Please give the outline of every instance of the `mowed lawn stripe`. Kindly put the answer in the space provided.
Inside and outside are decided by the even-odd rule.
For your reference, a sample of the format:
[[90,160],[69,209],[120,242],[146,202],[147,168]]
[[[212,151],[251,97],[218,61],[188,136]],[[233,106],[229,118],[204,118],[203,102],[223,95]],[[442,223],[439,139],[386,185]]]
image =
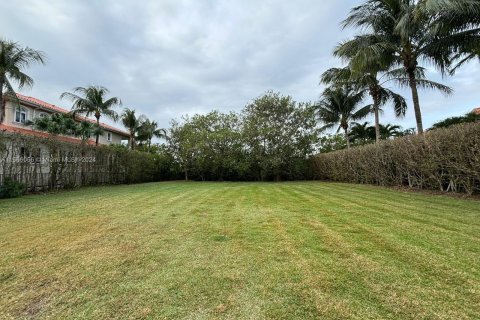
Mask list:
[[0,292],[0,318],[161,319],[179,318],[190,319],[337,319],[342,318],[365,319],[391,318],[406,319],[431,318],[454,319],[474,319],[480,310],[478,295],[480,288],[478,235],[479,202],[357,185],[312,182],[276,183],[188,183],[171,182],[126,186],[88,188],[77,191],[0,201]]

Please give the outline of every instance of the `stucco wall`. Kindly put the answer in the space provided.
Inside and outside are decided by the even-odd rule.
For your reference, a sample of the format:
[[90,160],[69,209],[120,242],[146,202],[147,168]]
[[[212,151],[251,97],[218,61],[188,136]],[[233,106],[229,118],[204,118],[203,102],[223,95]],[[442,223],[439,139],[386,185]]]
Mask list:
[[[25,124],[21,123],[15,121],[15,111],[18,109],[19,105],[8,100],[5,105],[5,117],[2,123],[9,126],[35,131],[32,127]],[[123,137],[117,133],[104,129],[104,134],[99,137],[99,144],[109,145],[112,144],[122,144],[122,139],[127,141],[128,137]],[[42,114],[50,114],[54,113],[43,109],[37,108],[32,107],[21,104],[19,107],[26,111],[26,118],[27,122],[32,121],[37,117],[38,117]],[[112,136],[111,141],[107,141],[107,135],[109,131]],[[96,137],[92,137],[93,141]]]

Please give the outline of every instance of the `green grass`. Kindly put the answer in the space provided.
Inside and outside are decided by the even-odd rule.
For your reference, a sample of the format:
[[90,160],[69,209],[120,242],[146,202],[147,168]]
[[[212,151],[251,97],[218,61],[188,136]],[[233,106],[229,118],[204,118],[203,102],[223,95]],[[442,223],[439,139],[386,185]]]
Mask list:
[[89,188],[77,191],[46,195],[37,195],[0,201],[0,319],[64,319],[68,318],[89,319],[264,319],[474,319],[480,316],[480,202],[366,186],[309,182],[273,184],[247,183],[176,183]]

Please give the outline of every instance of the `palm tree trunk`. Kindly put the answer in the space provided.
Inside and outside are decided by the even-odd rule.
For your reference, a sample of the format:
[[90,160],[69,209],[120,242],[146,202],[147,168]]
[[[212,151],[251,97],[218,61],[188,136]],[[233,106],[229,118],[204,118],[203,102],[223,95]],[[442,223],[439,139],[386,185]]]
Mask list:
[[2,123],[5,115],[5,107],[3,99],[3,95],[4,79],[5,75],[4,74],[0,74],[0,109],[1,107],[0,114],[0,123]]
[[381,139],[380,132],[379,113],[379,108],[378,106],[374,106],[375,130],[376,139],[376,143],[379,143],[380,139]]
[[380,100],[379,93],[377,88],[369,90],[372,97],[374,104],[373,103],[374,114],[376,142],[377,143],[381,140],[380,133],[380,129],[379,116]]
[[347,144],[347,149],[350,149],[350,140],[348,132],[348,127],[345,127],[344,129],[345,133],[345,137]]
[[423,125],[421,112],[418,93],[416,80],[415,71],[413,70],[407,70],[409,77],[409,84],[412,92],[412,96],[413,102],[416,121],[418,134],[423,134]]
[[134,134],[130,133],[130,139],[129,143],[130,145],[130,149],[133,150],[135,149],[135,139]]
[[[97,130],[96,137],[96,146],[98,146],[99,140],[99,133]],[[96,116],[98,129],[100,128],[99,116]]]

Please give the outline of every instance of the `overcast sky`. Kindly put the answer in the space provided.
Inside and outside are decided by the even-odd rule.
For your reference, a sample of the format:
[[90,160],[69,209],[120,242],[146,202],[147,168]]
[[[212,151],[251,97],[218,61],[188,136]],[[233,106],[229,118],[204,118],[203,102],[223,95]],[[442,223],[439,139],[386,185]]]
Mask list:
[[[0,36],[45,52],[48,57],[46,66],[35,66],[27,71],[35,80],[35,87],[21,92],[70,109],[70,103],[59,99],[60,94],[77,86],[100,85],[107,87],[112,94],[121,98],[125,107],[133,108],[158,122],[163,127],[168,127],[170,120],[184,114],[203,113],[216,109],[224,111],[239,110],[253,99],[268,90],[278,91],[299,101],[316,101],[323,88],[318,84],[320,74],[328,68],[340,65],[340,61],[332,58],[331,52],[337,43],[350,37],[354,30],[341,30],[339,25],[351,7],[362,1],[356,0],[262,0],[152,0],[136,1],[114,0],[39,0],[5,1],[1,0]],[[431,78],[452,86],[456,93],[447,98],[438,92],[421,92],[420,98],[426,126],[444,117],[463,114],[480,105],[480,64],[476,61],[458,71],[455,77],[443,79],[433,71],[429,74]],[[410,107],[406,119],[398,120],[388,108],[381,119],[382,123],[399,123],[405,128],[414,127],[413,107]],[[411,101],[409,92],[400,90],[407,98]]]

